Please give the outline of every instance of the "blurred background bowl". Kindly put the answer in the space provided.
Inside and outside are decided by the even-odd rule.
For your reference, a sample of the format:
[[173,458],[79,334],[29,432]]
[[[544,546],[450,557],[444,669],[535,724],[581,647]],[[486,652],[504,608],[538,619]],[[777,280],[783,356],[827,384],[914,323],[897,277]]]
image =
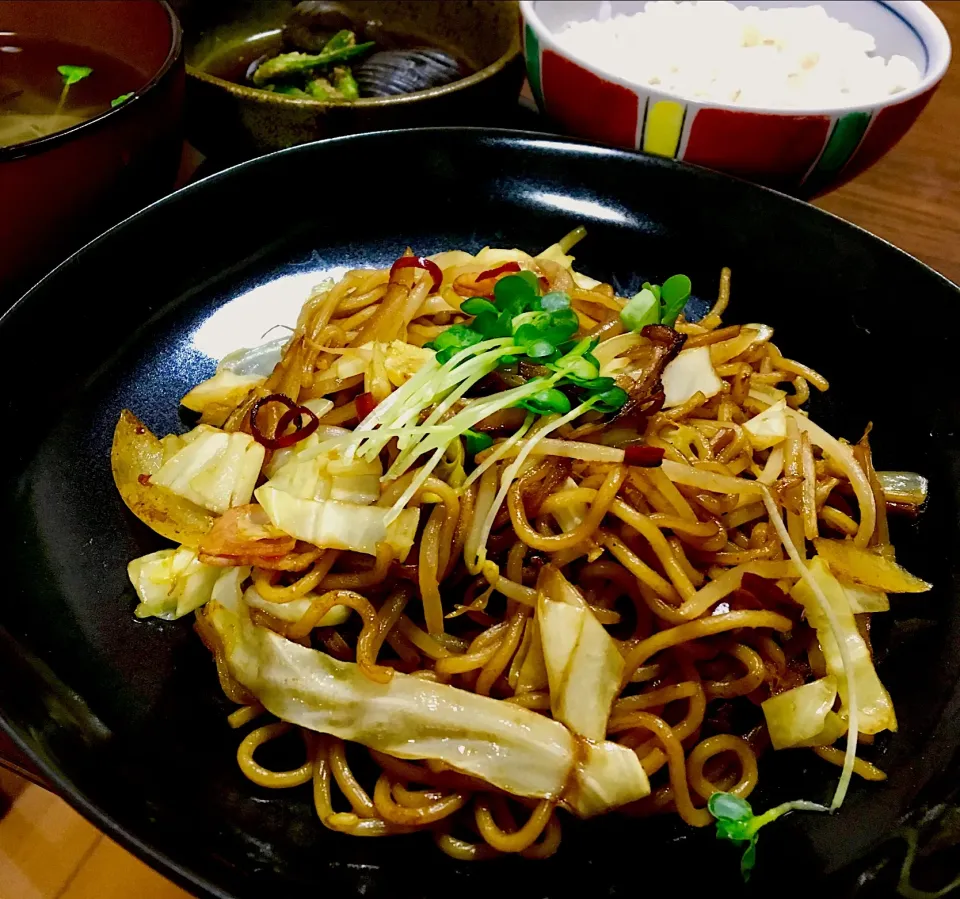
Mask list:
[[[814,110],[758,109],[685,98],[612,75],[561,48],[555,36],[568,22],[594,19],[606,0],[523,0],[520,4],[524,25],[524,50],[529,80],[540,109],[569,133],[613,145],[679,159],[736,175],[791,193],[809,197],[837,186],[870,167],[900,140],[929,101],[950,63],[950,40],[941,22],[924,3],[899,0],[840,0],[825,5],[830,15],[874,36],[880,56],[904,55],[917,65],[923,78],[917,88],[864,104]],[[816,5],[817,0],[790,0],[783,2],[748,0],[734,5],[766,8]],[[644,8],[643,0],[612,0],[614,14],[636,13]]]
[[180,27],[170,6],[161,0],[79,0],[5,0],[0,6],[0,32],[52,39],[99,51],[127,64],[142,77],[132,99],[78,125],[36,140],[0,148],[0,308],[12,300],[45,270],[109,226],[167,192],[174,185],[182,149],[181,117],[184,82]]
[[385,30],[447,50],[470,65],[474,73],[448,85],[392,97],[360,99],[346,104],[287,97],[231,82],[209,73],[218,58],[248,43],[260,47],[274,39],[279,48],[281,28],[296,4],[291,0],[236,0],[230,3],[207,0],[173,0],[184,28],[188,79],[187,124],[189,141],[205,154],[223,160],[241,159],[306,142],[348,133],[442,124],[486,124],[505,107],[515,106],[523,79],[518,4],[509,0],[449,0],[425,2],[414,0],[353,0],[342,4],[355,22],[374,22]]

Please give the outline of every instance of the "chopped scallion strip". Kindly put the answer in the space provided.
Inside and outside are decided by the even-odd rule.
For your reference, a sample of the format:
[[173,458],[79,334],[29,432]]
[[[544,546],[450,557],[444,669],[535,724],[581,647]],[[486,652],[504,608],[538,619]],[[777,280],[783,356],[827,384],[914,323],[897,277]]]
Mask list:
[[620,312],[620,317],[625,327],[632,331],[639,331],[647,325],[659,323],[661,310],[658,297],[649,289],[644,288],[629,301]]

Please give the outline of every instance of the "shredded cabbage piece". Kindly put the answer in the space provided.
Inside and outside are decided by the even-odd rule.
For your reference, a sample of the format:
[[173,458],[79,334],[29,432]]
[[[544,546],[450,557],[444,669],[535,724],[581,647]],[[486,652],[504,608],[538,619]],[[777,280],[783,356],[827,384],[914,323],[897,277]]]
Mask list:
[[127,567],[128,576],[140,600],[134,612],[138,618],[154,617],[170,620],[180,618],[201,607],[211,599],[219,582],[223,582],[220,589],[239,589],[240,582],[249,575],[249,568],[225,568],[201,563],[195,550],[182,546],[175,549],[165,549],[132,560]]
[[525,653],[521,662],[516,683],[516,693],[548,689],[549,680],[544,657],[539,625],[536,616],[529,618],[525,627],[524,640],[527,644]]
[[[151,482],[210,510],[221,514],[231,507],[249,503],[265,456],[264,448],[249,435],[240,432],[228,433],[207,425],[201,425],[182,436],[164,438],[165,460],[158,471],[151,478]],[[168,458],[165,453],[172,450]]]
[[896,502],[919,506],[925,502],[929,493],[929,482],[927,478],[915,472],[891,471],[877,471],[876,475],[886,500]]
[[434,759],[519,796],[554,799],[584,818],[647,796],[649,783],[634,751],[613,743],[581,743],[561,724],[522,707],[446,685],[395,672],[386,684],[367,679],[356,664],[338,661],[325,653],[288,641],[270,630],[253,625],[242,601],[209,604],[204,612],[222,642],[230,674],[278,718],[321,733],[331,734],[404,759]]
[[405,508],[394,520],[388,521],[389,509],[371,506],[364,506],[332,499],[322,500],[304,499],[278,489],[269,482],[256,489],[255,495],[273,525],[285,533],[321,548],[334,548],[375,555],[380,544],[385,543],[392,547],[396,560],[403,561],[411,549],[415,536],[420,513],[420,508]]
[[681,351],[664,369],[661,378],[665,395],[664,408],[670,408],[682,405],[699,392],[707,399],[720,393],[725,384],[717,375],[711,360],[710,347],[696,347],[691,349]]
[[819,538],[813,541],[817,552],[837,575],[865,587],[880,591],[896,593],[916,593],[930,591],[932,585],[916,577],[892,560],[872,551],[860,548],[851,541]]
[[[255,376],[265,379],[269,377],[282,358],[283,352],[290,340],[290,333],[286,335],[263,343],[254,347],[239,348],[223,357],[218,364],[217,373],[226,371],[243,376]],[[333,286],[331,281],[328,286]]]
[[551,564],[542,569],[538,580],[537,619],[549,685],[552,715],[575,732],[593,741],[603,741],[613,700],[619,692],[625,662],[616,644],[597,619],[578,590]]
[[823,745],[830,745],[846,731],[846,722],[832,709],[837,695],[837,680],[833,675],[784,691],[766,700],[761,704],[771,741],[775,750]]
[[890,604],[887,594],[883,592],[844,580],[838,577],[838,581],[844,587],[852,612],[856,614],[884,612],[889,610]]
[[[837,623],[836,636],[807,583],[801,579],[791,591],[791,596],[802,605],[810,622],[816,630],[828,672],[836,677],[843,708],[849,715],[850,698],[849,678],[855,681],[860,733],[874,734],[887,729],[894,731],[898,728],[891,698],[878,677],[868,648],[856,625],[846,592],[830,571],[823,559],[817,556],[808,565],[808,571],[828,601]],[[838,640],[844,641],[851,664],[845,667],[839,651]]]
[[785,399],[779,399],[762,412],[745,422],[743,426],[752,445],[757,449],[768,449],[784,441],[787,435],[786,403]]
[[128,410],[123,410],[116,425],[111,451],[111,467],[115,483],[125,504],[140,520],[157,533],[175,543],[197,548],[218,519],[209,510],[154,484],[151,479],[160,470],[165,458],[164,444],[135,416]]
[[[790,536],[771,491],[764,488],[762,499],[771,521],[786,552],[803,584],[808,588],[811,606],[816,605],[825,632],[836,637],[834,641],[839,658],[839,666],[843,672],[854,672],[854,660],[851,650],[843,636],[847,633],[834,608],[810,570]],[[842,806],[852,778],[856,757],[857,739],[848,739],[841,774],[829,808],[819,807],[823,811],[834,810]],[[845,683],[848,702],[848,731],[854,735],[860,732],[858,685],[857,678],[852,677]],[[789,803],[777,808],[792,807],[800,808],[806,805],[802,800],[797,803]]]
[[343,459],[335,447],[322,452],[316,433],[290,448],[278,464],[272,459],[269,468],[270,486],[302,499],[317,500],[331,499],[361,505],[370,505],[379,499],[382,468],[378,457],[369,461],[359,458]]

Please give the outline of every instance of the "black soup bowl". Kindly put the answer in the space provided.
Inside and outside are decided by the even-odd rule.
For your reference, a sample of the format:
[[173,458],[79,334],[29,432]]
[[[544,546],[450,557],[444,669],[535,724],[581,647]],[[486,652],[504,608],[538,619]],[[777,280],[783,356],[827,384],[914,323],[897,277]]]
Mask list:
[[[889,839],[905,816],[950,798],[957,771],[950,767],[959,738],[960,604],[957,566],[960,409],[949,366],[960,353],[960,291],[905,253],[808,205],[731,178],[656,158],[529,134],[440,129],[372,134],[307,145],[248,162],[178,192],[107,232],[48,275],[0,321],[0,351],[17,365],[18,385],[6,392],[0,494],[8,542],[0,617],[0,720],[68,800],[105,831],[198,895],[260,899],[264,896],[538,896],[635,896],[651,889],[719,895],[788,895],[816,881],[822,895],[883,896],[899,871],[904,846]],[[899,561],[936,587],[926,596],[899,597],[873,633],[880,672],[896,703],[901,728],[879,747],[886,783],[856,782],[842,810],[835,815],[794,814],[764,831],[754,879],[742,887],[736,849],[668,818],[633,819],[615,814],[566,825],[560,851],[550,860],[458,864],[437,851],[427,835],[364,841],[330,833],[315,819],[309,788],[270,793],[245,781],[234,760],[238,738],[225,724],[226,705],[209,658],[188,622],[138,621],[125,569],[129,559],[160,547],[160,541],[129,515],[112,483],[108,453],[118,411],[129,406],[157,433],[184,430],[177,402],[232,347],[248,345],[300,307],[312,284],[350,267],[387,265],[409,245],[418,253],[495,245],[538,251],[581,223],[590,233],[576,251],[579,270],[614,284],[621,294],[680,270],[694,280],[693,314],[707,308],[724,264],[734,271],[728,322],[768,322],[784,352],[824,373],[832,390],[812,400],[812,415],[833,434],[857,441],[869,421],[878,468],[920,471],[931,479],[931,500],[916,523],[894,523]],[[828,799],[838,772],[804,751],[764,755],[754,806],[760,810],[790,798]],[[356,178],[324,177],[348,169]]]

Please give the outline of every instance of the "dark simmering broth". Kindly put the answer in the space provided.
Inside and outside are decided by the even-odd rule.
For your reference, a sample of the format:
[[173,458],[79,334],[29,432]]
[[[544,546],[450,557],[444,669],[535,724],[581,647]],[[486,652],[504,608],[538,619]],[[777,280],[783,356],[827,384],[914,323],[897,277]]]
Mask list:
[[[0,147],[31,141],[77,125],[110,109],[112,101],[120,102],[143,85],[143,76],[130,66],[102,52],[57,40],[5,33],[0,35]],[[58,70],[58,66],[91,70],[67,87],[67,77]]]

